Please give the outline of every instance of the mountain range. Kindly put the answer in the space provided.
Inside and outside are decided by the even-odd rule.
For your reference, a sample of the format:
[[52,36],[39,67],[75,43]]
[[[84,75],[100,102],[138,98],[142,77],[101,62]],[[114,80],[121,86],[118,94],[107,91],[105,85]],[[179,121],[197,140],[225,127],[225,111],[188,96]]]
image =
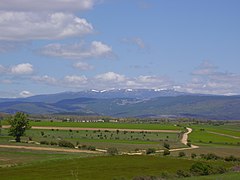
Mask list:
[[88,115],[103,115],[117,117],[186,117],[206,119],[231,120],[236,120],[240,119],[240,96],[221,96],[213,95],[193,94],[165,89],[113,89],[111,90],[104,90],[100,91],[96,90],[83,91],[79,92],[66,92],[54,94],[40,95],[24,98],[0,98],[0,112],[10,113],[14,113],[18,111],[22,111],[31,114],[65,114]]

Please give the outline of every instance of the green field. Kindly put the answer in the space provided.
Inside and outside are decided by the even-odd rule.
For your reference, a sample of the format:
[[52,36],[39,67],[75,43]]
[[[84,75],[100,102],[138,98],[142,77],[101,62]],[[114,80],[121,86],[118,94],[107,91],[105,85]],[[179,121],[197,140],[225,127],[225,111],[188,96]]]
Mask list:
[[[115,178],[119,179],[123,178],[130,179],[137,176],[160,176],[162,172],[172,173],[176,173],[177,170],[188,170],[192,164],[197,161],[192,160],[175,158],[170,157],[144,156],[109,156],[105,157],[100,157],[78,158],[67,160],[54,160],[37,163],[15,167],[8,168],[4,168],[0,169],[1,179],[66,179],[70,179],[105,180],[111,180]],[[219,161],[217,162],[206,162],[209,164],[216,166],[223,166],[228,167],[232,165],[230,164]]]
[[[230,146],[238,146],[240,149],[240,131],[235,128],[236,126],[237,125],[237,126],[240,124],[233,125],[222,125],[218,126],[202,124],[203,125],[193,125],[190,127],[194,130],[193,131],[189,136],[189,138],[193,144],[202,145],[207,145],[211,146],[215,145],[219,146],[220,145],[225,146],[229,145]],[[220,133],[218,134],[213,134],[215,133]]]
[[[97,130],[93,131],[87,130],[78,131],[74,130],[35,130],[31,129],[26,132],[26,136],[22,137],[22,141],[27,141],[30,136],[32,140],[38,142],[44,141],[53,142],[57,142],[60,140],[66,140],[71,142],[75,145],[91,145],[101,149],[106,149],[110,147],[115,147],[119,149],[117,150],[124,151],[133,151],[136,149],[144,149],[151,148],[162,149],[164,142],[170,143],[171,148],[178,147],[185,147],[180,142],[181,137],[179,133],[144,132],[124,131],[119,131]],[[5,136],[0,136],[0,144],[8,144],[13,138],[8,135],[8,130],[3,128],[2,133]]]
[[[136,124],[132,123],[110,123],[106,122],[102,123],[98,123],[86,122],[88,123],[80,122],[62,122],[52,121],[54,122],[49,121],[45,121],[37,122],[31,121],[30,124],[32,126],[42,126],[61,127],[70,127],[89,128],[104,128],[123,129],[133,129],[152,130],[181,130],[184,128],[176,126],[174,124],[166,123],[156,124],[140,123]],[[5,121],[2,122],[3,126],[9,124]]]

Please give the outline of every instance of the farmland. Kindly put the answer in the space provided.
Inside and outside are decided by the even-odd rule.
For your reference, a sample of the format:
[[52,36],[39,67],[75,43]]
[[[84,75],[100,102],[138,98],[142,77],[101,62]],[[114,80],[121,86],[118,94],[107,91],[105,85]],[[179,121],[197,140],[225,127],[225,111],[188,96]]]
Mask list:
[[[8,125],[5,120],[0,139],[0,145],[7,145],[11,147],[0,147],[0,167],[1,179],[28,179],[31,177],[53,179],[92,179],[130,179],[140,176],[151,176],[162,177],[165,173],[170,179],[176,176],[177,170],[189,171],[189,169],[195,162],[202,162],[214,166],[220,166],[229,169],[234,166],[238,166],[239,163],[227,162],[222,159],[232,155],[240,159],[240,134],[238,128],[240,122],[229,123],[218,125],[208,123],[196,124],[196,122],[192,122],[146,123],[88,123],[43,121],[37,122],[31,121],[32,128],[26,131],[26,135],[21,138],[22,142],[20,143],[13,142],[13,137],[8,135]],[[185,126],[193,129],[188,138],[190,143],[200,147],[194,149],[181,143],[181,138],[186,131]],[[63,147],[59,147],[58,143],[63,140],[69,142],[78,148],[71,151],[71,148]],[[202,154],[214,153],[219,159],[212,161],[202,158]],[[107,152],[111,148],[115,148],[119,151],[117,156],[110,156]],[[165,144],[169,144],[171,152],[169,156],[164,156]],[[147,155],[148,149],[153,149],[157,152]],[[226,177],[239,176],[231,172]],[[180,152],[184,152],[184,157],[178,157]],[[23,147],[27,148],[16,149],[14,146]],[[196,154],[196,158],[191,158],[192,154]],[[94,148],[90,151],[89,147]],[[28,177],[26,174],[32,174]],[[89,153],[94,151],[97,153]],[[43,173],[46,171],[50,173]]]

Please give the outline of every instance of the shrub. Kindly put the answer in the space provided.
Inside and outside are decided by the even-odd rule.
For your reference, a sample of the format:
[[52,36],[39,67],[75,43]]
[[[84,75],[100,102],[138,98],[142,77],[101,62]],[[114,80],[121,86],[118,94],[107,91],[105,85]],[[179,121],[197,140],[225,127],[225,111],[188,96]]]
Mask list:
[[238,158],[234,157],[236,156],[231,155],[227,157],[226,156],[224,160],[227,161],[238,161]]
[[181,152],[183,151],[179,152],[178,156],[181,157],[182,157],[186,156],[185,152]]
[[69,141],[61,140],[61,142],[60,140],[58,144],[60,147],[64,147],[75,148],[75,146],[70,142]]
[[163,146],[167,149],[170,149],[170,145],[168,143],[164,142]]
[[95,151],[96,149],[96,147],[94,146],[88,146],[88,148],[87,149],[91,151]]
[[39,142],[41,143],[39,144],[42,144],[49,145],[49,142],[44,140]]
[[187,142],[187,146],[191,147],[191,142]]
[[163,154],[164,156],[169,155],[170,155],[170,151],[167,149],[165,150],[164,150]]
[[205,175],[209,175],[213,173],[213,169],[211,165],[210,167],[210,165],[199,162],[195,163],[191,166],[190,171],[193,175],[198,176]]
[[117,155],[118,153],[118,152],[117,148],[111,147],[113,148],[108,148],[107,151],[108,154],[111,155]]
[[78,148],[83,150],[87,150],[87,148],[88,150],[87,145],[79,145]]
[[190,172],[185,170],[177,170],[176,174],[178,178],[189,177],[191,176]]
[[50,144],[51,145],[57,145],[57,142],[55,142],[51,141]]
[[193,159],[197,157],[198,156],[194,153],[191,153],[191,158]]
[[146,150],[146,154],[152,154],[156,152],[156,149],[154,148],[149,148]]

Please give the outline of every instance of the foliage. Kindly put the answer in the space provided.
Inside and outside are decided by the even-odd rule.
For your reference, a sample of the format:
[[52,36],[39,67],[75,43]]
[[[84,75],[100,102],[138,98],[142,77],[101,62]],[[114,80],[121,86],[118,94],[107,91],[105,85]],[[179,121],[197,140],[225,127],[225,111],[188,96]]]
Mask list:
[[63,140],[60,140],[58,143],[58,144],[60,147],[64,147],[75,148],[75,147],[71,142]]
[[29,124],[28,115],[22,112],[18,112],[8,120],[9,124],[11,125],[9,131],[9,135],[13,136],[14,137],[15,137],[16,142],[20,142],[21,138],[21,136],[25,135],[25,132],[26,130],[31,128]]
[[169,155],[170,155],[170,151],[167,149],[165,150],[164,150],[163,154],[164,156]]
[[108,154],[114,156],[112,155],[117,155],[118,153],[118,152],[117,148],[111,147],[112,148],[108,148],[107,151]]
[[146,154],[152,154],[156,152],[156,149],[154,148],[149,148],[146,150]]
[[193,153],[191,153],[191,158],[193,159],[197,157],[197,154]]
[[49,142],[45,140],[41,141],[40,140],[40,144],[49,145]]
[[190,171],[193,175],[198,176],[204,175],[208,175],[213,173],[213,167],[207,164],[199,162],[194,163],[191,167],[190,170]]
[[191,173],[189,171],[185,170],[177,170],[176,174],[177,176],[177,177],[181,178],[186,177],[190,177],[191,175]]
[[178,156],[181,157],[182,157],[186,156],[185,152],[181,152],[183,151],[179,152]]
[[170,145],[168,143],[164,142],[163,146],[167,149],[170,149]]

